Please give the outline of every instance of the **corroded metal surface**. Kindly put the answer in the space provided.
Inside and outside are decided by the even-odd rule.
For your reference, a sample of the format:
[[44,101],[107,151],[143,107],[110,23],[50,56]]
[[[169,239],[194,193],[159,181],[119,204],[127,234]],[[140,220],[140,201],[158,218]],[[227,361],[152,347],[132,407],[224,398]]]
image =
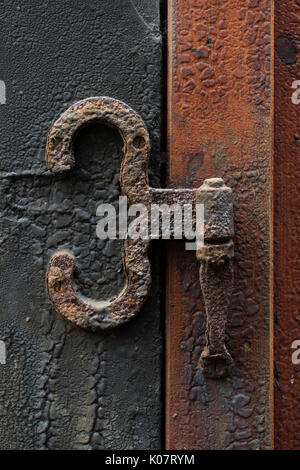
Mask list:
[[10,0],[0,1],[1,43],[6,45],[0,57],[2,76],[7,85],[7,104],[0,107],[1,160],[0,185],[0,267],[1,273],[0,340],[5,342],[7,354],[6,365],[0,365],[0,450],[36,450],[161,449],[161,365],[162,335],[160,322],[161,276],[159,265],[161,257],[159,243],[153,243],[149,252],[152,268],[152,284],[150,297],[138,317],[123,328],[92,334],[54,314],[45,289],[45,274],[50,256],[59,249],[70,250],[76,258],[75,282],[80,293],[88,298],[108,298],[119,293],[125,282],[122,266],[121,246],[118,240],[100,240],[96,235],[97,222],[96,207],[104,203],[117,205],[120,194],[119,174],[122,157],[122,141],[115,129],[96,123],[78,132],[75,143],[76,166],[66,178],[54,177],[46,169],[44,157],[47,134],[52,124],[63,111],[82,98],[100,93],[118,98],[128,103],[143,116],[151,137],[150,182],[158,187],[160,179],[160,75],[161,47],[159,25],[159,0],[120,0],[44,2],[29,0],[13,5]]
[[[201,262],[200,277],[207,302],[208,328],[208,348],[203,354],[202,366],[207,374],[218,377],[228,374],[231,362],[231,358],[224,344],[226,319],[231,296],[231,287],[233,276],[231,261],[233,254],[232,240],[233,230],[232,192],[220,178],[206,180],[198,190],[166,190],[150,188],[148,176],[148,162],[150,150],[149,136],[145,125],[140,116],[124,103],[107,97],[95,97],[83,100],[70,107],[53,125],[48,135],[46,153],[47,166],[54,175],[68,173],[75,164],[73,145],[74,139],[79,129],[93,122],[98,121],[114,127],[120,132],[124,142],[124,154],[120,175],[120,182],[123,194],[127,196],[130,203],[143,203],[148,210],[149,216],[147,221],[149,237],[146,241],[141,238],[134,240],[127,234],[123,249],[123,259],[126,276],[126,287],[115,301],[89,301],[78,294],[73,281],[73,273],[75,269],[75,262],[71,253],[59,252],[52,255],[47,272],[47,282],[49,297],[56,311],[70,321],[81,327],[93,330],[114,328],[123,324],[134,318],[142,308],[149,294],[151,283],[151,271],[147,253],[149,242],[152,236],[150,215],[151,204],[168,205],[176,204],[182,207],[189,202],[193,208],[193,221],[195,226],[195,204],[204,204],[204,246],[196,253]],[[170,238],[174,238],[174,225],[170,225]],[[223,357],[227,367],[219,367]],[[222,277],[227,292],[222,290]],[[213,298],[218,298],[220,302],[212,302]],[[216,340],[222,337],[223,345]]]
[[[46,152],[46,162],[49,169],[54,175],[60,175],[68,173],[73,167],[75,163],[73,146],[76,135],[82,127],[95,122],[101,122],[116,128],[121,134],[124,144],[124,156],[121,167],[120,176],[121,189],[128,198],[129,203],[143,203],[150,211],[150,204],[191,204],[195,207],[195,190],[170,190],[154,189],[149,186],[148,171],[148,164],[150,149],[149,135],[145,125],[140,116],[124,103],[107,97],[94,97],[80,101],[69,108],[54,124],[48,134]],[[56,311],[64,317],[79,326],[87,329],[96,330],[113,328],[125,323],[134,318],[141,309],[149,294],[151,283],[151,272],[147,253],[149,241],[141,239],[134,240],[126,236],[123,248],[123,261],[126,274],[126,287],[114,301],[92,301],[82,298],[76,291],[73,281],[73,275],[75,264],[72,254],[63,252],[54,253],[51,258],[47,273],[47,286],[50,299]],[[170,236],[173,237],[174,227],[170,226]]]
[[76,103],[67,110],[53,125],[48,135],[46,153],[46,162],[49,169],[54,175],[63,174],[71,170],[75,163],[73,145],[77,133],[79,129],[92,123],[99,122],[115,128],[120,132],[124,142],[124,158],[122,165],[120,181],[124,194],[128,196],[129,202],[133,203],[137,201],[141,202],[141,194],[148,191],[149,184],[148,175],[148,164],[150,149],[149,135],[145,125],[140,116],[124,103],[108,97],[91,97]]
[[168,266],[166,328],[167,342],[166,446],[170,449],[266,449],[272,448],[272,374],[271,339],[272,335],[271,220],[272,117],[270,76],[271,64],[271,0],[228,1],[172,0],[169,4],[169,68],[168,123],[169,155],[168,181],[170,186],[196,187],[206,178],[221,177],[234,193],[235,235],[235,280],[226,338],[227,345],[234,362],[231,375],[222,381],[211,380],[199,372],[198,365],[200,356],[206,345],[206,315],[199,285],[198,267],[191,253],[187,253],[179,243],[168,246]]
[[147,254],[148,248],[148,243],[141,239],[134,240],[127,238],[124,244],[124,260],[127,283],[126,287],[122,293],[113,301],[89,301],[78,294],[74,285],[73,275],[75,268],[75,260],[71,253],[57,251],[51,258],[48,266],[47,279],[48,293],[55,310],[62,316],[78,326],[94,331],[99,329],[103,330],[116,327],[127,322],[135,317],[140,311],[149,294],[151,283],[150,265]]
[[233,286],[233,264],[230,258],[220,264],[216,264],[209,261],[201,263],[200,272],[200,277],[201,285],[205,306],[207,321],[207,345],[203,350],[200,357],[200,366],[201,370],[205,376],[213,378],[222,378],[228,376],[231,372],[233,361],[231,356],[227,349],[225,342],[225,332],[231,301]]
[[[295,351],[291,348],[295,340],[300,340],[299,293],[300,277],[299,264],[300,254],[299,235],[300,231],[300,221],[299,216],[300,210],[299,187],[300,161],[300,104],[296,104],[299,97],[299,85],[292,89],[293,82],[299,79],[299,52],[300,36],[299,23],[300,19],[299,10],[299,2],[295,0],[275,0],[275,148],[274,171],[274,199],[275,248],[274,255],[275,285],[275,298],[275,445],[276,449],[293,450],[300,450],[300,365],[292,362],[292,356]],[[292,97],[295,92],[296,103],[292,103]]]
[[[54,123],[48,135],[46,153],[47,166],[54,175],[68,173],[75,164],[73,145],[76,134],[80,128],[94,122],[101,122],[116,128],[124,139],[124,158],[122,164],[120,180],[123,193],[127,195],[130,202],[143,202],[143,196],[145,192],[145,203],[149,201],[148,163],[150,148],[149,136],[145,125],[140,116],[124,103],[107,97],[97,97],[86,99],[74,104]],[[126,287],[115,301],[89,301],[80,297],[75,288],[73,281],[73,274],[75,267],[75,262],[72,255],[68,253],[54,253],[50,261],[47,274],[47,282],[49,297],[56,311],[78,326],[92,330],[113,328],[127,322],[136,316],[144,304],[149,294],[151,282],[150,266],[147,252],[149,243],[142,239],[133,240],[127,237],[123,247],[124,254],[123,259],[126,276]]]
[[212,378],[222,378],[230,374],[233,361],[225,344],[225,332],[231,301],[233,285],[233,265],[232,260],[234,253],[232,238],[234,234],[233,215],[233,201],[232,190],[225,186],[222,178],[212,178],[205,181],[196,193],[196,203],[204,205],[204,245],[197,250],[197,257],[200,261],[200,279],[203,296],[205,303],[207,330],[207,345],[202,352],[200,358],[200,368],[205,375]]

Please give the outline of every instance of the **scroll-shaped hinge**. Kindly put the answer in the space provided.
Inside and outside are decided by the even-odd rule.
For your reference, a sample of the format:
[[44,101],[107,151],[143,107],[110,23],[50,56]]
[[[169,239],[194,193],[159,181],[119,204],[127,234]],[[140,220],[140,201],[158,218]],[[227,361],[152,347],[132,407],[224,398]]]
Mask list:
[[200,282],[205,304],[207,320],[207,344],[200,357],[200,367],[203,373],[212,378],[221,378],[229,374],[232,366],[233,360],[225,345],[225,331],[233,287],[233,261],[234,251],[232,238],[234,234],[233,215],[233,205],[232,190],[226,186],[221,178],[206,179],[204,183],[196,192],[196,204],[204,204],[204,243],[197,251],[197,257],[200,262]]
[[[193,226],[197,226],[195,204],[204,204],[204,245],[197,250],[197,256],[200,261],[200,279],[206,305],[207,319],[207,346],[203,352],[200,361],[203,372],[212,377],[222,377],[228,374],[233,361],[225,346],[225,328],[232,290],[233,278],[232,258],[233,254],[233,223],[232,190],[225,186],[222,179],[218,178],[206,180],[199,189],[169,189],[153,188],[149,185],[148,170],[148,163],[150,152],[150,138],[145,124],[140,116],[126,104],[108,97],[91,97],[76,103],[63,113],[50,129],[47,140],[46,161],[49,170],[55,175],[67,174],[75,165],[74,141],[79,129],[93,122],[101,122],[119,130],[124,142],[123,150],[124,154],[120,174],[120,184],[122,192],[128,199],[129,204],[142,203],[151,215],[151,206],[180,206],[191,205],[193,209]],[[103,301],[98,301],[85,298],[79,293],[74,282],[75,259],[71,252],[59,250],[51,255],[47,273],[47,287],[49,298],[56,312],[76,325],[91,331],[106,330],[120,326],[135,318],[143,306],[150,292],[151,280],[151,267],[148,257],[148,248],[153,235],[145,239],[132,237],[127,232],[123,245],[123,259],[127,281],[126,285],[117,298]],[[169,238],[175,238],[175,224],[171,222]],[[147,220],[149,235],[151,232],[151,221],[149,216]]]

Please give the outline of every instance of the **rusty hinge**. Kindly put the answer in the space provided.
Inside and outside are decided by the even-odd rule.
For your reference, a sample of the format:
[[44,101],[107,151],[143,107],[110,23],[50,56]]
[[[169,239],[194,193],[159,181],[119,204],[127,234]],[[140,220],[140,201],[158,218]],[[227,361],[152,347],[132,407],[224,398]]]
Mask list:
[[[225,329],[233,282],[233,269],[232,265],[233,249],[233,223],[232,192],[220,178],[209,179],[198,189],[156,189],[149,186],[148,173],[148,162],[150,151],[150,141],[147,129],[141,117],[127,105],[117,100],[106,97],[93,97],[75,103],[54,123],[48,135],[46,154],[46,160],[49,170],[55,175],[63,174],[71,170],[75,162],[73,148],[74,137],[79,128],[95,121],[102,122],[119,130],[124,142],[124,156],[120,173],[120,181],[122,192],[128,199],[129,204],[144,204],[150,211],[151,205],[178,204],[182,207],[187,204],[192,205],[194,218],[197,204],[204,204],[204,233],[203,244],[197,251],[197,256],[200,261],[200,280],[206,306],[207,320],[207,346],[200,357],[200,365],[204,373],[212,377],[221,377],[228,374],[232,361],[225,345]],[[49,263],[47,275],[47,286],[50,299],[57,312],[78,326],[94,331],[114,328],[127,322],[137,315],[149,295],[151,283],[151,269],[147,253],[151,237],[151,232],[148,239],[125,237],[123,248],[123,261],[127,279],[126,287],[115,300],[102,302],[88,301],[77,293],[73,281],[75,262],[73,255],[66,251],[59,251],[53,254]],[[174,238],[174,227],[170,225],[170,238]],[[149,218],[146,222],[150,224]]]
[[222,377],[228,375],[232,365],[232,359],[225,345],[225,330],[228,312],[230,305],[233,287],[233,262],[234,250],[232,238],[234,234],[232,190],[226,186],[221,178],[213,178],[205,181],[203,185],[196,192],[196,202],[204,205],[204,244],[197,252],[197,257],[200,261],[200,281],[206,308],[207,320],[207,345],[200,356],[200,367],[205,374],[212,377]]

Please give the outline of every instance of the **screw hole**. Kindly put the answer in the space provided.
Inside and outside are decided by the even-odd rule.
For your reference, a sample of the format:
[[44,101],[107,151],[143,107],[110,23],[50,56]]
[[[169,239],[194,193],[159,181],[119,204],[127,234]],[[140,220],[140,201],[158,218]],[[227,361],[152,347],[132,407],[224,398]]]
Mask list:
[[133,143],[134,147],[137,149],[141,149],[145,147],[145,139],[143,137],[139,136],[138,136],[134,138]]

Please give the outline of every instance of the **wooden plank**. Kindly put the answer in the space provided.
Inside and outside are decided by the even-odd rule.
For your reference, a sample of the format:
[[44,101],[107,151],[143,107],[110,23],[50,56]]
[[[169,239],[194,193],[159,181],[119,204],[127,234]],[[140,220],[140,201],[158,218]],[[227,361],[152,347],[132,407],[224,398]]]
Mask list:
[[[295,104],[300,96],[297,92],[299,88],[299,82],[296,89],[292,88],[293,82],[299,79],[299,64],[297,57],[300,41],[299,23],[300,19],[300,2],[295,0],[275,0],[275,158],[274,162],[275,216],[275,359],[276,366],[275,399],[275,444],[277,449],[300,449],[300,407],[299,403],[300,387],[300,365],[296,363],[298,358],[299,343],[294,344],[300,337],[299,289],[300,281],[300,272],[299,268],[300,250],[299,240],[300,220],[299,180],[300,172],[300,104]],[[295,352],[294,363],[292,356]],[[296,349],[292,349],[293,344]]]
[[205,344],[205,313],[199,285],[198,267],[194,253],[186,251],[180,243],[169,244],[168,257],[166,328],[166,445],[168,449],[272,449],[272,317],[272,201],[272,164],[273,118],[271,72],[272,64],[271,44],[272,38],[272,0],[229,1],[169,0],[169,11],[168,154],[168,182],[170,187],[198,187],[207,177],[223,177],[234,192],[235,204],[235,285],[229,322],[227,344],[235,363],[232,375],[224,380],[217,381],[206,379],[198,369],[199,356]]

